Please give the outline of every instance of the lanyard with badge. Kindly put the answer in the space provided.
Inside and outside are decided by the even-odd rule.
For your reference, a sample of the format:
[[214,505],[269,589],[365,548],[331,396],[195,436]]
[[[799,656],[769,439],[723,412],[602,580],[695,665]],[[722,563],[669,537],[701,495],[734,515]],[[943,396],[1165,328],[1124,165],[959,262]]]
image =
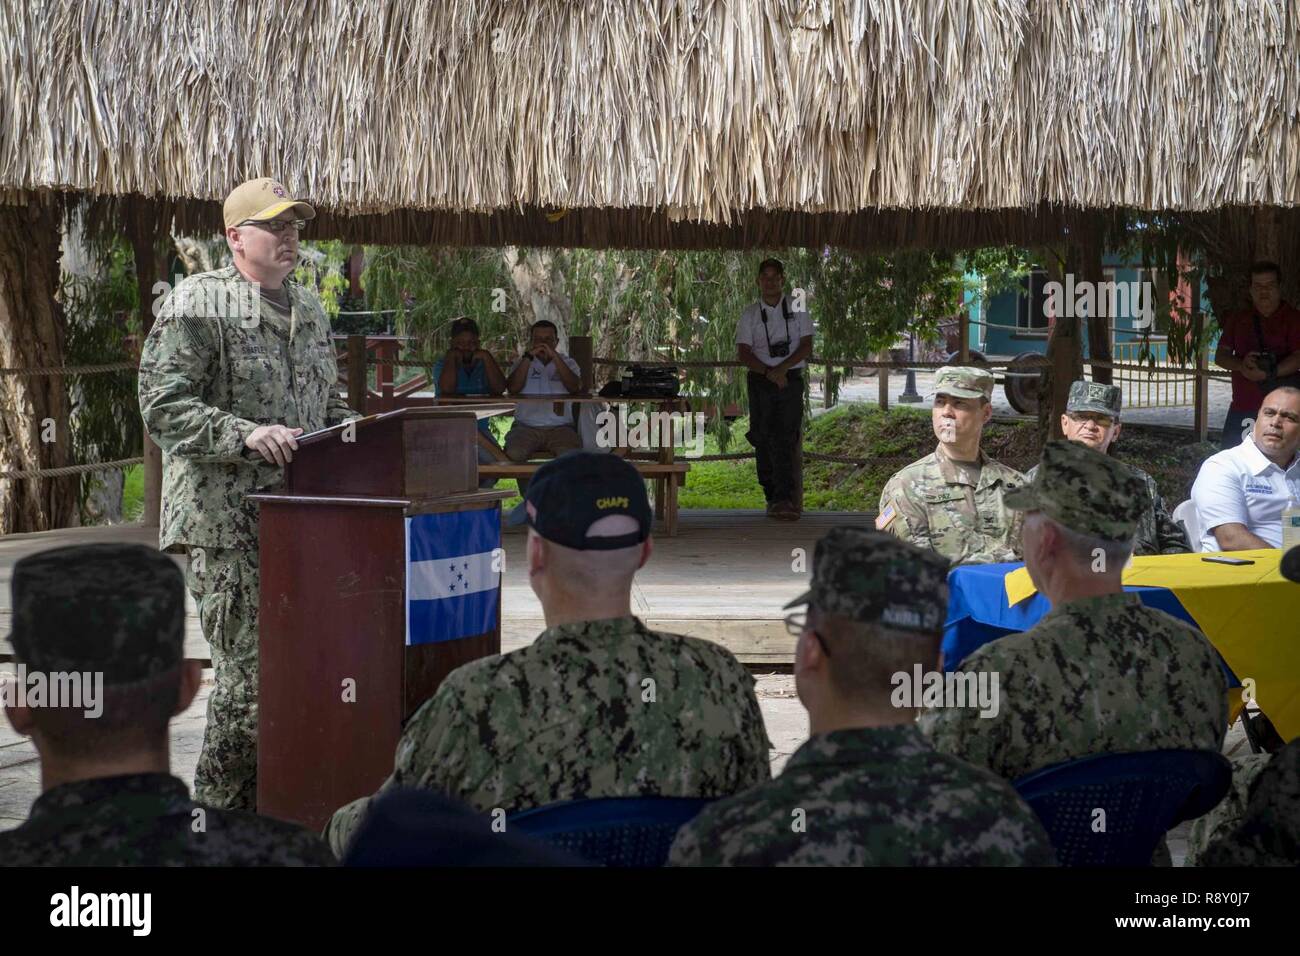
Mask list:
[[759,305],[767,346],[767,351],[771,357],[781,358],[789,355],[791,341],[790,328],[790,315],[786,299],[783,295],[781,302],[781,307],[786,327],[786,338],[785,342],[772,343],[768,329],[768,317],[765,305],[760,299]]

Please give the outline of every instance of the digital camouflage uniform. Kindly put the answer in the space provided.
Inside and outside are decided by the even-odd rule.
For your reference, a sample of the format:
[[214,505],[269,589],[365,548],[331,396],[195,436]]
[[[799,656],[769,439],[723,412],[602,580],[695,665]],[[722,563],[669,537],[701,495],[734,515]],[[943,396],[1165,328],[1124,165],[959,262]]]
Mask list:
[[1300,737],[1286,745],[1263,764],[1257,764],[1245,811],[1237,826],[1213,840],[1197,862],[1206,866],[1300,866]]
[[[889,726],[846,728],[814,735],[793,754],[779,778],[710,806],[678,833],[669,861],[677,865],[1050,865],[1055,861],[1050,842],[1034,814],[1007,783],[991,773],[935,751],[912,723]],[[840,527],[817,542],[811,589],[786,607],[808,603],[819,612],[917,634],[917,662],[928,668],[947,613],[946,560],[879,532]],[[862,640],[873,640],[875,631],[863,629]]]
[[[442,792],[485,813],[500,807],[508,813],[573,799],[649,795],[714,798],[729,795],[770,778],[769,745],[750,674],[728,651],[709,641],[650,631],[635,616],[563,625],[547,629],[527,648],[470,663],[455,669],[408,723],[397,746],[394,771],[380,789],[413,785]],[[338,810],[325,831],[330,843],[341,855],[370,798],[364,798]]]
[[[180,573],[171,558],[140,545],[104,544],[53,549],[18,561],[12,577],[15,657],[31,671],[49,674],[99,673],[105,689],[125,688],[151,680],[165,681],[183,663],[184,595]],[[302,827],[241,812],[205,807],[191,800],[183,782],[166,772],[101,776],[53,786],[36,799],[24,824],[0,835],[0,865],[110,866],[115,865],[329,865],[335,861],[322,840]],[[100,700],[102,714],[86,717],[86,733],[115,734],[113,699]],[[49,744],[38,744],[43,764],[50,759]],[[65,763],[78,758],[59,754]]]
[[245,448],[245,440],[258,425],[279,424],[309,433],[356,416],[339,396],[336,362],[328,322],[316,293],[286,279],[292,314],[287,319],[262,302],[257,290],[233,266],[185,278],[165,300],[143,347],[139,375],[139,400],[145,428],[164,453],[160,548],[191,554],[185,581],[195,599],[203,632],[210,646],[215,673],[202,752],[196,773],[196,796],[205,803],[237,809],[255,808],[258,636],[258,509],[245,496],[281,486],[282,469]]
[[[1001,703],[996,716],[981,717],[973,710],[941,709],[924,712],[919,723],[936,747],[1013,780],[1039,768],[1092,754],[1185,748],[1220,751],[1227,725],[1226,681],[1218,654],[1199,630],[1161,611],[1145,607],[1137,595],[1123,592],[1073,600],[1054,607],[1030,630],[991,641],[961,661],[956,670],[966,673],[998,673]],[[1007,496],[1010,507],[1038,511],[1077,533],[1114,542],[1129,539],[1146,504],[1145,488],[1127,467],[1078,443],[1049,441],[1035,482]]]
[[[1149,555],[1186,553],[1191,551],[1184,531],[1171,517],[1155,480],[1143,470],[1128,463],[1129,469],[1141,479],[1146,487],[1148,504],[1139,521],[1135,538],[1134,555]],[[1119,387],[1080,380],[1072,383],[1066,408],[1067,412],[1092,412],[1109,416],[1118,424],[1122,405],[1122,393]],[[1031,482],[1039,469],[1037,464],[1025,474],[1025,482]]]
[[1221,801],[1209,812],[1193,821],[1188,837],[1184,866],[1206,865],[1205,853],[1212,844],[1226,841],[1241,823],[1246,814],[1253,789],[1262,772],[1269,764],[1272,755],[1265,753],[1249,753],[1232,758],[1232,779],[1230,788]]
[[[1023,483],[1024,477],[1017,471],[992,460],[980,452],[978,477],[948,457],[940,444],[935,452],[903,468],[887,481],[880,498],[876,527],[918,546],[932,549],[954,563],[982,563],[1019,560],[1021,516],[1004,505],[1003,496],[1009,490]],[[961,398],[991,398],[993,383],[990,373],[976,368],[944,367],[935,372],[935,392]]]
[[334,865],[336,861],[321,837],[298,826],[247,812],[205,807],[191,800],[184,782],[169,774],[153,773],[100,778],[60,785],[42,794],[33,804],[28,820],[15,830],[0,834],[0,866],[269,866]]

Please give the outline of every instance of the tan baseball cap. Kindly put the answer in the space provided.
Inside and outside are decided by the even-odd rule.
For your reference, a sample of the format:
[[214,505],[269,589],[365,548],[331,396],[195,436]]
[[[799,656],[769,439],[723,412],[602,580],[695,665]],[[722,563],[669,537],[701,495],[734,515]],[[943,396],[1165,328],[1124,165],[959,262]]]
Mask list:
[[991,399],[994,385],[994,377],[988,371],[974,367],[943,366],[936,371],[933,382],[935,394],[944,394],[954,397],[971,399],[978,398]]
[[226,197],[223,210],[226,229],[247,221],[268,221],[291,209],[299,219],[311,219],[315,217],[315,211],[313,207],[292,197],[286,187],[269,177],[265,177],[247,181],[238,186]]

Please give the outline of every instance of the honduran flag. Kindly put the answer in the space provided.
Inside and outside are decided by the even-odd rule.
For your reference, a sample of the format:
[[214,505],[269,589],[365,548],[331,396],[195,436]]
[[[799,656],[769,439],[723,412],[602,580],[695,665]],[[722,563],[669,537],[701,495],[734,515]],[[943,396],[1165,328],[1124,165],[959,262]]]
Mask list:
[[496,628],[501,564],[499,508],[487,509],[411,516],[406,518],[406,641],[408,645],[448,641],[481,634]]

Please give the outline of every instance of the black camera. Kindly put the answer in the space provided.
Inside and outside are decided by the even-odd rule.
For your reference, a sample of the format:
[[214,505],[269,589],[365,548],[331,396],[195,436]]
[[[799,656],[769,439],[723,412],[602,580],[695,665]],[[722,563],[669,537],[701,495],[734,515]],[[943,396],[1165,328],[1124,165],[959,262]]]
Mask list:
[[782,358],[788,356],[790,351],[790,344],[788,340],[783,342],[775,343],[770,343],[768,350],[771,357]]
[[1278,357],[1274,352],[1268,351],[1257,351],[1255,354],[1257,367],[1266,374],[1266,379],[1272,379],[1276,377],[1278,362]]

